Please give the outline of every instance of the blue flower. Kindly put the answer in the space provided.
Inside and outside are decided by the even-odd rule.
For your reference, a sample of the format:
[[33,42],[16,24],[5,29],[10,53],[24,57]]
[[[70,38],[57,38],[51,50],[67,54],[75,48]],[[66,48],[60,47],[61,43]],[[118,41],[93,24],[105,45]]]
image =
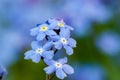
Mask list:
[[0,77],[1,77],[5,76],[7,72],[5,68],[4,67],[0,65]]
[[68,76],[65,74],[73,74],[74,73],[74,69],[69,65],[65,63],[67,63],[67,58],[66,57],[61,59],[60,59],[56,61],[52,60],[44,59],[44,60],[48,66],[49,67],[44,68],[44,70],[47,74],[51,74],[51,73],[55,72],[56,76],[60,79],[63,79]]
[[41,24],[39,25],[38,26],[38,27],[31,29],[31,33],[29,33],[33,36],[37,36],[36,35],[38,36],[36,37],[38,41],[40,41],[44,39],[46,35],[56,35],[56,32],[52,30],[54,29],[47,24]]
[[[111,31],[104,31],[102,34],[98,35],[95,39],[95,44],[98,49],[102,52],[112,56],[117,55],[120,51],[120,38],[119,34],[116,33]],[[104,44],[104,45],[103,46],[103,44]]]
[[51,48],[53,43],[51,42],[53,41],[49,41],[43,46],[42,47],[42,42],[34,41],[33,41],[31,45],[33,50],[30,50],[25,53],[25,59],[32,59],[33,62],[38,63],[40,61],[41,57],[49,59],[52,59],[54,55],[54,51],[49,49]]
[[54,19],[50,19],[47,21],[51,24],[49,25],[55,29],[59,29],[64,28],[71,30],[73,30],[73,28],[65,24],[66,23],[62,20],[58,20],[53,18]]
[[[101,65],[97,65],[97,64],[84,64],[84,65],[81,64],[81,65],[79,63],[76,63],[72,65],[74,66],[75,74],[72,75],[72,76],[69,76],[69,77],[71,80],[106,80],[106,77],[107,77],[106,70]],[[77,65],[76,64],[77,64]]]
[[64,28],[65,29],[61,29],[59,36],[58,35],[54,36],[52,36],[50,37],[54,40],[52,41],[56,41],[52,44],[54,44],[55,48],[59,50],[63,47],[66,49],[66,53],[69,55],[72,55],[73,53],[73,49],[72,48],[76,47],[76,41],[74,39],[70,38],[70,35],[69,30],[68,30]]

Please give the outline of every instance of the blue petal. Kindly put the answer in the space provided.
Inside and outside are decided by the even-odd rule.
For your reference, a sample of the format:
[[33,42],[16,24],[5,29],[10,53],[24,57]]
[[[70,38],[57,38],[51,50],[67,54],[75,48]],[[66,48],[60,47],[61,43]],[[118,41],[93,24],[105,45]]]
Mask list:
[[37,63],[41,60],[41,56],[39,54],[35,53],[35,54],[31,56],[32,61],[36,63]]
[[37,26],[37,27],[41,25],[41,23],[35,25]]
[[60,38],[60,36],[56,35],[54,36],[50,36],[53,41],[58,41]]
[[48,24],[42,24],[38,26],[39,28],[39,29],[43,26],[47,26],[48,28]]
[[75,29],[70,26],[66,25],[64,26],[70,30],[74,30]]
[[63,71],[62,69],[57,69],[56,74],[56,75],[59,79],[63,79],[67,76]]
[[74,69],[69,65],[65,64],[63,66],[63,70],[68,74],[73,74],[74,73]]
[[68,40],[68,45],[70,45],[72,47],[76,47],[76,41],[74,39],[70,38]]
[[55,68],[52,64],[51,66],[49,66],[45,68],[44,67],[44,71],[48,74],[50,74],[54,72],[55,70]]
[[54,60],[46,59],[44,59],[44,62],[48,65],[52,65],[56,62]]
[[32,50],[28,50],[30,51],[25,52],[25,56],[24,59],[30,59],[33,54],[34,54],[36,53]]
[[70,36],[70,30],[65,28],[61,28],[60,31],[60,36],[66,38],[67,40]]
[[52,59],[54,55],[54,51],[44,51],[42,55],[43,57],[48,59]]
[[43,47],[44,50],[48,50],[51,49],[52,45],[53,47],[53,42],[52,41],[48,41]]
[[56,23],[56,20],[53,18],[52,18],[47,21],[51,24]]
[[68,55],[72,55],[73,54],[73,50],[72,47],[68,46],[69,45],[64,45],[65,50],[66,48],[66,52]]
[[46,36],[44,32],[39,32],[39,34],[37,36],[37,40],[40,41],[44,39],[45,37]]
[[32,49],[36,50],[37,48],[41,48],[42,46],[42,42],[34,41],[32,41],[31,45]]
[[30,30],[30,35],[34,36],[38,34],[39,30],[39,27],[37,27]]
[[50,29],[54,29],[57,25],[57,21],[53,20],[54,19],[49,19],[48,22],[50,23],[49,27]]
[[45,33],[48,35],[57,35],[57,33],[55,31],[51,30],[47,30]]
[[65,57],[58,60],[58,63],[59,61],[62,65],[63,64],[67,63],[67,58]]
[[55,46],[55,48],[60,50],[62,47],[62,43],[59,41],[53,43]]

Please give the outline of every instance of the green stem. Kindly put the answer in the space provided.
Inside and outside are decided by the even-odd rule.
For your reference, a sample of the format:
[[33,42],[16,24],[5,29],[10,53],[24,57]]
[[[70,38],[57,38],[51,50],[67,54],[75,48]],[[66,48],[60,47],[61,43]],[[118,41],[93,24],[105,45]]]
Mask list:
[[46,74],[46,80],[49,80],[49,76],[50,75]]
[[55,74],[55,72],[50,78],[49,80],[52,80],[54,78]]

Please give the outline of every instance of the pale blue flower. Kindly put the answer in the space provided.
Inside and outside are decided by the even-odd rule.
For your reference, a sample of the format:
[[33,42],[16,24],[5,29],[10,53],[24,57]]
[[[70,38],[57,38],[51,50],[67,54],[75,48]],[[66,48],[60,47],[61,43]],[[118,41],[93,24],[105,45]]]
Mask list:
[[56,19],[52,18],[54,19],[49,19],[48,22],[52,28],[53,27],[55,29],[60,29],[65,28],[70,30],[74,30],[73,29],[72,27],[67,25],[63,20],[64,19]]
[[[19,59],[20,54],[18,53],[20,53],[19,50],[20,52],[22,48],[23,50],[23,45],[24,47],[27,43],[28,42],[30,41],[28,39],[26,43],[26,41],[25,38],[22,38],[26,36],[22,36],[21,34],[18,34],[20,33],[13,30],[9,30],[1,28],[0,29],[0,38],[1,36],[0,43],[0,52],[1,50],[0,57],[0,64],[1,64],[7,67],[8,68],[10,66]],[[6,57],[6,55],[8,56],[10,57]]]
[[52,30],[54,29],[47,24],[41,24],[39,25],[37,26],[39,27],[36,27],[32,29],[31,28],[31,33],[29,33],[33,36],[37,36],[36,39],[40,41],[44,39],[46,36],[47,35],[51,36],[52,35],[56,35],[56,32]]
[[68,79],[70,78],[70,80],[107,80],[106,77],[106,72],[104,68],[99,65],[93,64],[95,65],[90,64],[86,64],[82,65],[81,63],[81,65],[77,63],[77,64],[72,65],[74,66],[75,74],[74,73],[71,77],[70,75]]
[[111,31],[106,31],[104,32],[98,36],[96,37],[95,42],[96,47],[100,50],[101,50],[101,52],[111,55],[117,55],[120,51],[120,38],[119,34],[116,33]]
[[74,73],[74,69],[69,65],[65,63],[67,63],[67,58],[65,57],[66,58],[62,58],[56,61],[52,60],[44,59],[44,60],[48,66],[49,67],[44,68],[44,70],[47,74],[51,74],[51,73],[55,72],[56,76],[60,79],[63,79],[68,76],[65,74],[73,74]]
[[54,36],[52,36],[50,37],[54,40],[52,41],[56,41],[52,44],[54,44],[55,48],[59,50],[63,47],[65,48],[66,52],[68,55],[72,55],[73,53],[73,49],[72,48],[76,47],[76,41],[74,39],[70,38],[70,35],[69,30],[68,30],[64,28],[65,29],[61,29],[59,36],[58,35]]
[[49,49],[51,48],[53,43],[51,42],[53,41],[49,41],[44,45],[42,47],[42,42],[34,41],[33,41],[31,45],[33,50],[30,50],[25,53],[25,59],[32,59],[33,62],[37,63],[41,60],[42,56],[43,58],[52,59],[54,55],[54,51]]

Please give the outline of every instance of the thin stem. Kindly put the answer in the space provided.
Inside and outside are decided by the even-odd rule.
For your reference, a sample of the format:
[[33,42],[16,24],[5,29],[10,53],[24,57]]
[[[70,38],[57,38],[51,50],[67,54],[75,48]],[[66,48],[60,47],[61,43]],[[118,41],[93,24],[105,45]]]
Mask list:
[[46,80],[49,80],[49,76],[50,75],[46,74]]
[[50,78],[49,80],[52,80],[54,78],[55,74],[55,72]]

